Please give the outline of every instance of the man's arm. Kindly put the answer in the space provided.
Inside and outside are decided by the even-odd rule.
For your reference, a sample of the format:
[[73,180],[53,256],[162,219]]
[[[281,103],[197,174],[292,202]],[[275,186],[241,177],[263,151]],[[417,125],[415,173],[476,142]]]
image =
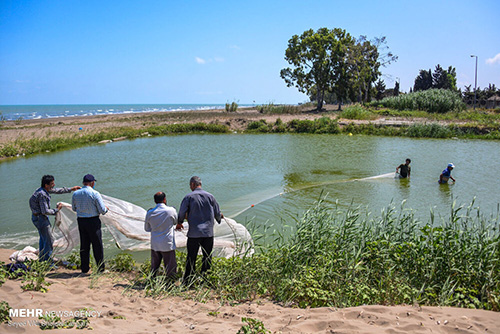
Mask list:
[[58,194],[69,193],[73,191],[75,191],[81,188],[80,186],[74,186],[70,188],[66,187],[58,188],[52,188],[50,191],[49,189],[49,193]]
[[149,221],[149,210],[148,213],[146,215],[145,219],[144,230],[147,232],[151,232],[152,229],[150,224]]
[[177,221],[177,225],[182,225],[183,222],[186,217],[187,219],[187,215],[189,210],[189,199],[187,196],[182,200],[178,214]]
[[48,198],[44,196],[39,195],[38,197],[39,207],[40,205],[41,214],[46,215],[54,215],[60,210],[56,209],[51,209],[49,206]]
[[99,193],[96,193],[95,203],[100,214],[104,215],[108,212],[108,208],[105,205],[101,196]]
[[220,209],[220,208],[216,200],[213,197],[213,201],[214,217],[215,219],[220,225],[222,216]]

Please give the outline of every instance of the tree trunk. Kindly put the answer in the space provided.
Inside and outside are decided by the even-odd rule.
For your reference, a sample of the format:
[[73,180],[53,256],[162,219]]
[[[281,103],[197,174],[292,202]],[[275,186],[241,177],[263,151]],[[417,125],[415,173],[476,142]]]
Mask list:
[[317,110],[318,112],[322,110],[323,102],[323,100],[324,94],[322,90],[318,89],[317,92],[317,97],[316,95],[317,101]]

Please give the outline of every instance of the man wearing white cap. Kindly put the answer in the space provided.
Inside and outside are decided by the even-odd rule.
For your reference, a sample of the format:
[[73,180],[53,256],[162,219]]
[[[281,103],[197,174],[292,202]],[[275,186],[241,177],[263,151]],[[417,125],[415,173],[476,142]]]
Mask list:
[[449,163],[447,167],[441,174],[438,181],[440,184],[444,184],[448,182],[449,178],[450,179],[454,182],[457,181],[451,176],[451,172],[454,168],[455,167],[453,163]]

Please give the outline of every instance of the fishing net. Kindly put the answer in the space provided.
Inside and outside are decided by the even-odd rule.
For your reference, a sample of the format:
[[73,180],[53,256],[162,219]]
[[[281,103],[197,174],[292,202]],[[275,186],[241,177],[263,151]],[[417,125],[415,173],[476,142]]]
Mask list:
[[[103,201],[109,209],[107,214],[99,216],[103,225],[102,229],[107,231],[112,235],[117,247],[123,250],[150,250],[150,233],[144,230],[144,221],[147,211],[136,205],[110,196],[102,195]],[[214,255],[228,258],[234,256],[253,253],[253,245],[251,236],[244,226],[229,218],[223,218],[221,224],[214,223]],[[69,253],[79,245],[79,234],[76,214],[70,204],[62,202],[62,209],[57,213],[55,225],[53,232],[54,238],[54,253],[59,255]],[[187,231],[189,227],[188,222],[183,222],[184,229],[180,231],[175,230],[175,240],[177,248],[185,248],[187,243]]]

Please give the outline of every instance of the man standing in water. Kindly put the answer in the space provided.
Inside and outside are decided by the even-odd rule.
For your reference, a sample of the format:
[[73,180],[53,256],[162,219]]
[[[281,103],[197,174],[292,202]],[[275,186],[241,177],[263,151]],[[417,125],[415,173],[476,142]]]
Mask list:
[[188,220],[189,225],[187,245],[187,254],[186,267],[183,279],[183,283],[187,285],[191,283],[193,273],[195,269],[197,254],[200,246],[203,254],[201,272],[202,274],[209,270],[211,266],[212,253],[214,241],[214,219],[220,224],[223,217],[218,204],[213,195],[201,189],[203,181],[197,176],[193,176],[190,180],[190,188],[192,192],[185,196],[181,203],[178,216],[178,220],[176,228],[179,230],[183,228],[182,224],[185,218]]
[[409,166],[411,162],[411,159],[407,158],[405,164],[403,164],[399,165],[396,169],[396,173],[398,173],[400,178],[409,178],[411,173],[411,167]]
[[446,169],[444,170],[443,171],[440,176],[439,179],[438,183],[443,184],[447,183],[450,178],[453,182],[457,181],[451,176],[451,172],[454,168],[455,167],[453,163],[449,163]]
[[53,247],[53,240],[51,232],[51,226],[48,215],[55,215],[61,209],[62,204],[58,204],[54,210],[50,208],[51,193],[56,194],[70,193],[81,188],[80,186],[75,186],[71,188],[55,188],[55,178],[51,175],[43,175],[41,182],[41,187],[36,190],[30,198],[29,203],[32,214],[32,221],[39,233],[39,260],[44,261],[48,260],[52,257]]
[[166,277],[172,277],[176,275],[177,271],[177,266],[175,250],[176,248],[174,231],[174,227],[177,223],[178,218],[175,208],[167,206],[166,196],[164,192],[157,192],[154,196],[154,200],[157,205],[153,208],[148,210],[146,215],[144,228],[146,232],[151,232],[151,272],[153,276],[157,273],[163,259],[165,270]]
[[101,223],[99,216],[107,213],[108,209],[105,205],[99,192],[93,189],[95,185],[96,180],[93,175],[88,174],[83,177],[83,188],[75,192],[72,197],[72,208],[77,214],[77,220],[80,237],[80,249],[81,267],[82,273],[86,274],[90,268],[90,247],[92,246],[94,257],[98,267],[97,271],[104,272],[104,259],[102,238]]

